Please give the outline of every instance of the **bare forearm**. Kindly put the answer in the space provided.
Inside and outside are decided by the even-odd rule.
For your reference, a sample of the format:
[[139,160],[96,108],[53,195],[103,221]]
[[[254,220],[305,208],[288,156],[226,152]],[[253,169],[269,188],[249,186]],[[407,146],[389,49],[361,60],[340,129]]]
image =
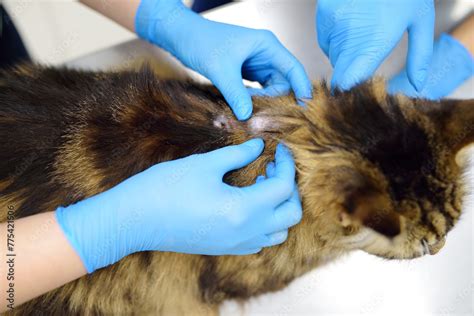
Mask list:
[[133,32],[135,32],[135,17],[140,1],[141,0],[80,0],[80,2],[88,6],[98,12],[109,18]]
[[452,36],[462,43],[465,48],[474,56],[474,14],[470,14],[472,15],[469,17],[460,24],[456,29],[452,31]]
[[13,306],[17,306],[40,295],[50,291],[84,275],[86,271],[80,258],[73,249],[67,240],[57,222],[53,211],[24,218],[8,223],[0,224],[1,263],[0,268],[1,277],[0,296],[0,313],[10,308],[7,306],[13,301]]

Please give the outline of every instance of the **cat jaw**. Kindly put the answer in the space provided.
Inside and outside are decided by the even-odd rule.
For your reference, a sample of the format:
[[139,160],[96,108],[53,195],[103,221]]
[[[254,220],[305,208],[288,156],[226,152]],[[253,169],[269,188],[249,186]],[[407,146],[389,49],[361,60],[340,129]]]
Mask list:
[[385,259],[412,259],[428,255],[435,255],[442,249],[445,244],[445,238],[439,240],[428,235],[420,239],[421,235],[413,234],[407,228],[407,221],[402,216],[401,220],[402,232],[398,235],[392,238],[383,235],[369,228],[363,227],[355,234],[351,236],[343,237],[342,243],[348,251],[355,250],[361,250],[373,255],[381,257]]

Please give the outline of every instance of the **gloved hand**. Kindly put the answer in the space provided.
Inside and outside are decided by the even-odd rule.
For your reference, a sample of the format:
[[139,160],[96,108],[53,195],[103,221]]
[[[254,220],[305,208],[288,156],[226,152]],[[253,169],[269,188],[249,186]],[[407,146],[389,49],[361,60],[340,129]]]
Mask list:
[[406,30],[409,35],[409,49],[407,59],[407,72],[410,83],[419,91],[424,87],[432,55],[434,36],[434,21],[435,17],[433,0],[319,0],[317,7],[317,29],[319,45],[329,58],[334,70],[331,86],[346,90],[371,77],[401,39]]
[[442,34],[435,44],[432,64],[429,69],[427,82],[424,88],[418,92],[410,85],[406,70],[404,70],[392,79],[389,83],[389,93],[393,94],[402,93],[408,96],[435,100],[449,95],[457,88],[468,79],[474,75],[474,61],[473,57],[469,52],[458,40],[447,34]]
[[265,147],[261,139],[255,139],[237,146],[229,146],[212,152],[158,164],[128,179],[109,190],[67,207],[59,207],[56,211],[57,221],[84,264],[89,273],[111,264],[132,253],[140,251],[164,251],[211,255],[243,255],[257,253],[263,248],[279,244],[286,240],[288,228],[301,220],[302,210],[295,182],[295,167],[290,152],[282,145],[277,146],[275,166],[270,165],[266,179],[259,178],[258,183],[248,187],[238,188],[223,183],[223,176],[228,172],[245,166],[257,158]]
[[[288,93],[291,86],[297,98],[302,100],[311,98],[312,91],[310,82],[302,65],[278,40],[271,32],[262,30],[255,30],[237,26],[215,22],[205,19],[187,8],[178,0],[142,0],[136,14],[136,31],[139,36],[161,47],[171,53],[185,65],[208,78],[221,92],[239,120],[248,119],[252,112],[252,103],[250,94],[265,94],[271,96]],[[242,82],[243,78],[252,81],[257,81],[264,86],[264,90],[246,89]]]

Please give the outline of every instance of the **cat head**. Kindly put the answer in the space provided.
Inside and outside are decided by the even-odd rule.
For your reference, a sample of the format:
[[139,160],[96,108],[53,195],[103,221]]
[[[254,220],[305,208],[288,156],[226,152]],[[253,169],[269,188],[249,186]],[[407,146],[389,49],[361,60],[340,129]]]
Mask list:
[[[317,87],[314,100],[309,104],[305,114],[309,123],[306,131],[294,138],[294,147],[300,173],[300,189],[304,198],[305,209],[312,215],[327,220],[325,224],[341,236],[343,246],[352,249],[359,249],[386,258],[407,259],[438,252],[444,244],[446,236],[460,218],[462,201],[466,192],[463,183],[463,166],[460,153],[474,142],[474,100],[461,101],[449,100],[437,102],[388,95],[385,91],[383,82],[370,82],[359,86],[347,92],[335,92],[332,96],[326,87]],[[321,216],[330,211],[330,216]]]

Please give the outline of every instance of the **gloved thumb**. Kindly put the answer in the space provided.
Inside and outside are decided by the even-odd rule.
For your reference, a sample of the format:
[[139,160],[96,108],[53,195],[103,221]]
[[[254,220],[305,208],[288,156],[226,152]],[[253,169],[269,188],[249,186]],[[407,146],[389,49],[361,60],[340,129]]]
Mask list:
[[264,143],[262,139],[253,139],[238,145],[230,146],[215,150],[206,154],[206,158],[210,159],[212,169],[215,168],[223,175],[229,171],[238,169],[246,166],[259,157],[264,148]]
[[237,69],[230,69],[227,71],[223,68],[219,73],[209,78],[222,94],[236,116],[240,120],[246,120],[252,115],[252,102],[251,97],[245,86],[244,87],[241,71]]
[[385,58],[387,57],[389,50],[386,49],[381,51],[379,55],[375,56],[371,56],[368,54],[362,54],[354,58],[349,55],[341,55],[335,64],[331,85],[333,89],[338,88],[342,90],[348,90],[370,78],[375,72]]
[[410,82],[418,92],[422,90],[426,82],[432,58],[434,42],[434,13],[428,13],[408,29],[409,37],[409,46],[407,60],[407,74]]

